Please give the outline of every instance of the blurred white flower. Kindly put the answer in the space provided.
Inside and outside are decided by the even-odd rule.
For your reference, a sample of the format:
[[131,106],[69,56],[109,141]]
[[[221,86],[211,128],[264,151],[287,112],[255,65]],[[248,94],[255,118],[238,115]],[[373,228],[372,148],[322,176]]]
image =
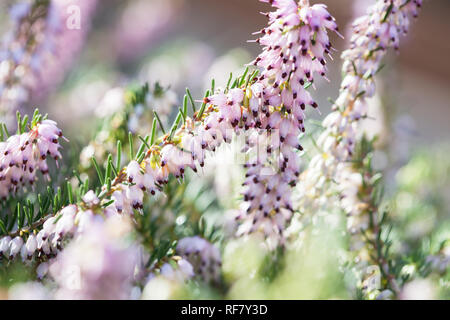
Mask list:
[[46,300],[51,299],[51,294],[49,290],[41,284],[37,282],[27,282],[25,283],[19,283],[14,285],[9,289],[8,294],[8,298],[11,300]]
[[125,90],[120,87],[116,87],[107,91],[101,100],[98,106],[95,110],[96,116],[102,118],[109,116],[123,108],[125,103]]
[[436,288],[430,280],[424,279],[418,279],[408,283],[404,286],[402,291],[398,297],[402,300],[432,300],[436,298]]

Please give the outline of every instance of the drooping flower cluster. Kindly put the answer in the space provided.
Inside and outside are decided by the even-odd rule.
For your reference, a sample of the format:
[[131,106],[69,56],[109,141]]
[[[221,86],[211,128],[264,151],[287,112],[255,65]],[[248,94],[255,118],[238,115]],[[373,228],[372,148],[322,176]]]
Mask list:
[[177,245],[176,252],[190,262],[194,269],[194,274],[198,276],[207,283],[212,282],[218,283],[220,281],[221,263],[221,255],[219,250],[217,247],[206,240],[198,236],[188,237],[180,239]]
[[[322,208],[332,208],[334,204],[341,208],[348,216],[348,231],[353,235],[352,246],[355,250],[360,250],[365,243],[361,230],[366,230],[369,225],[369,217],[363,214],[367,209],[369,204],[362,202],[359,193],[365,178],[353,168],[352,162],[358,137],[358,122],[367,116],[368,108],[368,99],[375,95],[375,86],[374,77],[381,67],[381,61],[389,48],[399,49],[400,35],[405,34],[409,28],[409,20],[411,16],[416,17],[418,8],[423,4],[421,0],[408,1],[398,0],[379,0],[367,10],[367,14],[356,20],[353,25],[350,48],[341,54],[344,60],[343,69],[344,78],[341,85],[340,94],[333,106],[333,110],[323,121],[324,130],[318,139],[317,144],[322,151],[311,160],[308,168],[302,176],[299,188],[300,210],[314,212]],[[341,194],[339,199],[333,195],[333,190]]]
[[367,15],[357,19],[353,25],[353,34],[351,40],[351,48],[342,54],[344,60],[343,71],[345,75],[341,87],[341,92],[333,107],[333,111],[323,121],[324,130],[317,142],[321,149],[322,153],[315,156],[310,163],[302,178],[302,183],[299,188],[302,210],[312,205],[316,208],[325,205],[328,199],[324,196],[324,189],[329,181],[333,180],[340,184],[339,176],[346,177],[354,176],[343,172],[343,168],[349,166],[348,161],[352,158],[356,142],[358,121],[367,116],[367,99],[373,96],[375,92],[375,86],[374,77],[380,67],[381,61],[387,51],[391,47],[398,48],[400,35],[408,31],[410,15],[417,16],[417,8],[421,6],[421,1],[388,1],[380,0],[368,9]]
[[43,120],[37,123],[27,132],[10,136],[6,141],[0,143],[0,196],[3,200],[23,187],[30,185],[33,186],[36,179],[36,174],[39,170],[43,175],[48,177],[48,170],[47,157],[51,157],[57,161],[61,158],[59,139],[62,137],[62,132],[53,120]]
[[256,41],[264,47],[263,51],[253,63],[261,69],[261,74],[257,81],[246,90],[243,113],[246,127],[254,128],[255,130],[248,140],[247,147],[250,159],[245,165],[247,172],[244,193],[245,202],[237,219],[242,221],[238,234],[246,234],[260,230],[268,237],[278,241],[283,239],[282,233],[291,217],[292,208],[290,188],[296,184],[299,174],[299,161],[296,151],[304,150],[299,143],[299,136],[304,130],[304,111],[307,104],[317,109],[317,105],[306,88],[313,83],[316,73],[324,77],[327,71],[325,56],[330,54],[332,47],[326,30],[338,31],[336,23],[323,4],[310,6],[308,1],[288,1],[269,1],[277,10],[268,14],[269,26],[261,30],[262,36]]

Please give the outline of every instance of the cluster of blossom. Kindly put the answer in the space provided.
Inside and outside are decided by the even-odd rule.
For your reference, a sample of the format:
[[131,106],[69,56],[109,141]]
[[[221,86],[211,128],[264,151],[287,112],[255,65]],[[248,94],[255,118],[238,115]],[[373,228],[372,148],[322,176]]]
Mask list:
[[354,22],[350,48],[341,55],[344,60],[343,71],[345,75],[341,85],[341,92],[333,107],[333,111],[325,118],[322,124],[324,129],[317,142],[321,149],[322,153],[315,156],[311,161],[308,169],[304,174],[300,188],[303,208],[312,205],[321,206],[327,201],[320,197],[324,192],[325,183],[336,178],[345,164],[353,155],[356,139],[358,121],[367,116],[367,99],[375,95],[375,86],[374,77],[380,67],[382,59],[390,47],[398,48],[400,35],[406,32],[409,26],[408,16],[417,16],[417,8],[421,6],[421,0],[413,1],[390,1],[380,0],[368,9],[368,13]]
[[61,158],[59,140],[62,136],[62,131],[56,126],[56,122],[49,120],[43,120],[34,126],[27,132],[10,136],[6,141],[0,143],[0,198],[4,200],[11,194],[14,193],[22,187],[29,185],[33,186],[36,179],[36,174],[39,170],[43,175],[48,177],[48,171],[47,156],[51,157],[57,160]]
[[194,274],[198,276],[207,283],[212,282],[218,283],[220,281],[221,273],[221,255],[219,250],[217,247],[206,240],[198,236],[188,237],[180,239],[177,245],[176,250],[177,254],[189,261],[193,268]]
[[[317,105],[305,87],[313,83],[316,73],[324,77],[327,71],[325,57],[330,54],[332,47],[328,37],[327,30],[338,32],[336,22],[323,5],[309,5],[309,1],[269,1],[277,10],[268,14],[269,25],[259,32],[263,35],[255,41],[264,47],[262,52],[253,63],[263,70],[256,83],[247,88],[245,93],[244,108],[248,100],[248,107],[243,109],[243,118],[247,127],[256,129],[247,142],[247,152],[256,153],[245,165],[247,169],[244,194],[244,202],[241,213],[236,219],[243,221],[237,234],[248,234],[259,230],[263,232],[267,238],[273,238],[276,242],[283,241],[283,231],[290,219],[293,209],[291,201],[291,187],[296,185],[299,174],[299,161],[296,151],[304,150],[299,143],[299,135],[305,131],[304,122],[304,111],[307,104],[317,109]],[[267,131],[268,135],[262,134],[261,129]],[[261,154],[261,144],[266,146]],[[278,151],[269,159],[273,151]]]
[[[47,260],[55,257],[62,248],[63,241],[70,236],[73,236],[78,229],[77,226],[80,226],[80,230],[88,223],[88,219],[94,216],[92,211],[81,211],[75,204],[64,207],[57,215],[46,218],[43,224],[43,228],[38,232],[29,234],[25,241],[25,236],[18,235],[11,239],[9,235],[0,239],[0,254],[5,257],[11,260],[20,255],[23,261],[31,260],[38,257],[41,260]],[[46,270],[46,266],[41,266],[42,270]]]
[[[342,53],[344,61],[343,69],[344,77],[341,86],[340,94],[333,107],[333,111],[325,118],[322,124],[324,129],[317,142],[322,151],[311,160],[308,168],[302,176],[302,182],[299,187],[300,211],[310,211],[314,212],[324,207],[330,208],[333,204],[332,199],[336,200],[335,204],[343,209],[348,216],[348,230],[353,236],[352,245],[355,250],[361,249],[364,243],[362,236],[361,229],[365,230],[368,226],[368,218],[363,214],[368,205],[361,202],[358,192],[363,182],[361,173],[355,172],[351,163],[357,139],[359,121],[367,115],[367,100],[375,95],[375,86],[374,77],[380,68],[381,61],[389,48],[398,49],[401,35],[408,31],[410,16],[417,16],[417,11],[421,4],[421,0],[408,1],[400,0],[379,0],[369,8],[366,14],[354,22],[350,48]],[[330,196],[328,189],[331,181],[335,184],[340,195],[340,200]]]
[[[23,108],[33,95],[39,96],[48,91],[50,87],[61,80],[64,70],[80,47],[85,33],[88,28],[77,26],[79,30],[68,30],[68,26],[64,27],[69,14],[79,14],[68,10],[74,3],[63,0],[53,1],[22,1],[12,6],[10,14],[13,24],[10,32],[4,37],[0,53],[0,110],[4,122],[11,123],[16,110]],[[95,1],[76,1],[77,8],[83,14],[83,19],[87,19],[95,6]],[[58,59],[53,59],[52,64],[48,63],[49,59],[58,53]],[[46,76],[43,78],[44,66]]]
[[[206,150],[215,150],[214,143],[219,144],[224,140],[231,141],[231,135],[228,129],[234,129],[229,120],[218,122],[217,118],[219,113],[209,110],[205,115],[201,125],[195,126],[193,120],[187,119],[186,124],[175,133],[172,140],[166,139],[159,145],[155,145],[148,151],[147,155],[141,163],[133,160],[127,165],[115,179],[112,189],[108,191],[108,198],[115,201],[103,210],[104,215],[109,216],[120,214],[134,215],[134,210],[143,209],[144,191],[154,195],[160,191],[162,185],[167,184],[170,173],[178,178],[182,178],[187,167],[197,172],[197,166],[203,167]],[[4,243],[2,252],[13,259],[22,249],[24,260],[36,256],[45,259],[52,258],[61,250],[64,240],[78,234],[89,221],[96,215],[91,209],[99,206],[101,202],[92,190],[83,195],[83,205],[68,205],[54,216],[49,216],[42,221],[43,227],[36,235],[29,235],[27,242],[37,245],[25,246],[20,236],[12,239],[7,236],[0,240]],[[46,119],[36,128],[48,128],[44,124],[53,123]],[[214,121],[222,131],[209,130]],[[181,146],[187,146],[186,150]],[[40,159],[45,159],[42,155]]]
[[[279,10],[268,15],[271,22],[268,27],[262,30],[263,36],[256,41],[265,46],[264,51],[253,63],[262,69],[261,76],[248,84],[229,89],[219,89],[212,95],[203,99],[207,108],[201,116],[196,115],[196,121],[187,118],[184,126],[157,146],[151,147],[142,163],[131,161],[126,170],[128,182],[116,185],[113,197],[115,201],[112,205],[119,212],[125,211],[132,213],[134,209],[143,208],[143,190],[154,194],[167,182],[170,174],[178,178],[182,178],[187,167],[197,172],[198,166],[203,167],[207,151],[213,151],[223,142],[230,142],[234,133],[252,132],[248,145],[250,150],[260,147],[262,129],[269,133],[270,147],[264,151],[265,155],[252,158],[247,164],[246,189],[244,193],[245,202],[241,213],[236,219],[242,222],[238,235],[259,231],[263,231],[268,238],[282,239],[282,230],[291,216],[292,207],[290,196],[290,189],[295,183],[299,174],[297,150],[303,150],[297,139],[304,129],[303,122],[305,105],[318,106],[303,85],[313,82],[315,73],[324,75],[326,71],[325,55],[330,53],[331,45],[326,32],[327,28],[337,32],[336,23],[323,5],[310,6],[306,0],[299,3],[292,0],[271,3]],[[275,150],[281,151],[274,161],[275,168],[271,167],[268,155]]]
[[[205,112],[195,114],[193,120],[185,115],[182,127],[156,140],[146,153],[142,161],[132,160],[119,172],[110,189],[103,187],[106,197],[99,197],[91,190],[85,194],[81,203],[68,205],[55,215],[42,219],[42,230],[19,230],[0,239],[0,256],[11,260],[20,255],[23,261],[41,260],[36,271],[40,279],[48,273],[59,286],[52,296],[65,299],[123,299],[140,296],[140,289],[134,286],[137,270],[144,264],[139,247],[124,240],[130,232],[128,217],[143,209],[145,192],[155,196],[169,180],[170,175],[181,180],[188,168],[197,173],[204,166],[207,155],[224,142],[229,143],[234,134],[247,134],[244,151],[247,156],[244,186],[244,202],[236,216],[238,236],[259,231],[278,244],[284,241],[283,233],[290,221],[293,209],[291,190],[299,181],[300,171],[298,151],[303,151],[298,139],[304,130],[305,106],[318,107],[305,87],[314,82],[316,74],[326,75],[326,57],[332,49],[326,29],[338,32],[335,21],[323,5],[310,6],[308,0],[260,0],[272,4],[278,10],[268,14],[269,26],[261,30],[262,35],[257,41],[265,48],[253,63],[262,70],[259,77],[233,88],[219,89],[204,99]],[[357,123],[367,115],[367,99],[373,96],[375,91],[373,78],[380,66],[380,61],[389,47],[398,48],[399,34],[407,32],[410,14],[415,16],[422,1],[379,0],[365,16],[355,22],[351,48],[343,53],[345,77],[332,113],[323,122],[324,131],[317,142],[323,152],[312,159],[300,183],[301,211],[330,206],[329,195],[324,193],[330,181],[337,182],[336,190],[340,196],[335,202],[348,216],[347,228],[353,236],[351,249],[359,253],[358,259],[366,264],[370,260],[361,231],[369,229],[368,200],[360,195],[366,178],[349,163],[353,156],[357,138]],[[36,169],[47,175],[46,156],[60,158],[58,139],[63,135],[52,120],[43,120],[26,133],[14,136],[0,143],[0,196],[6,197],[19,186],[34,183]],[[143,296],[157,288],[160,276],[171,281],[182,282],[197,275],[207,282],[220,282],[221,252],[205,239],[196,236],[181,239],[176,248],[176,267],[167,261],[159,269],[159,274],[151,273],[147,278]],[[429,258],[438,270],[448,266],[448,253],[443,259]],[[36,284],[29,285],[37,295],[48,296],[48,292]],[[371,287],[371,277],[361,280],[363,287]],[[105,208],[100,207],[110,199],[114,200]],[[384,290],[380,296],[389,296],[390,292]],[[151,95],[152,104],[157,103]],[[73,239],[66,245],[67,238]]]

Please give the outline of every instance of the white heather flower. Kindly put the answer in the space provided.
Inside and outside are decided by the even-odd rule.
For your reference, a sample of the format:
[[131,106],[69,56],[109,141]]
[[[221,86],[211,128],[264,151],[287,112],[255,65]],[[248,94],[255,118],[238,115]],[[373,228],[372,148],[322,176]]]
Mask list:
[[177,260],[177,268],[172,267],[171,263],[164,263],[160,269],[160,275],[167,279],[181,283],[184,283],[186,280],[191,278],[195,275],[193,267],[189,261],[183,258]]
[[26,256],[29,260],[32,257],[35,252],[37,248],[37,244],[36,237],[34,234],[31,234],[28,238],[25,244],[24,248],[26,248]]
[[[78,233],[82,233],[87,229],[88,229],[90,224],[93,223],[96,218],[97,218],[92,211],[93,210],[87,210],[85,211],[78,211],[76,215],[75,222],[77,226],[77,228],[76,232]],[[100,219],[102,219],[101,216]]]
[[129,201],[133,209],[142,209],[143,207],[143,196],[144,196],[143,192],[139,187],[135,186],[128,186],[125,193],[127,198]]
[[61,217],[56,223],[54,231],[57,237],[54,239],[58,239],[68,233],[70,233],[73,231],[75,223],[75,216],[78,210],[78,208],[74,205],[70,205],[62,209],[60,213]]
[[19,236],[18,236],[10,240],[9,247],[9,258],[12,259],[20,252],[24,243],[23,239]]
[[45,221],[43,225],[43,229],[38,233],[40,233],[43,240],[44,240],[49,237],[50,234],[54,231],[56,224],[55,217],[53,216],[54,217],[50,217]]
[[96,205],[99,203],[99,199],[98,198],[93,190],[89,190],[82,198],[83,201],[88,205],[93,206],[91,205]]
[[133,160],[128,165],[126,169],[127,173],[128,181],[131,183],[140,184],[143,177],[143,175],[141,175],[141,170],[140,166],[138,162]]
[[10,236],[6,236],[2,238],[1,237],[0,244],[0,257],[7,256],[7,252],[9,249],[9,244],[11,240],[11,238]]

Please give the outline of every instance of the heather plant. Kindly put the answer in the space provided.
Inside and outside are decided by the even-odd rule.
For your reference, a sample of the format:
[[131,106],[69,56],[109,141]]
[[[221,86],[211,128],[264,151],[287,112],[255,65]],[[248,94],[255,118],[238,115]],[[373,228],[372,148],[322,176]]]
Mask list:
[[[17,134],[10,135],[12,124],[1,125],[0,160],[0,256],[1,282],[10,298],[53,299],[290,298],[342,298],[385,299],[414,297],[415,288],[440,285],[437,297],[447,297],[445,280],[448,275],[448,225],[432,226],[428,231],[429,242],[409,239],[409,214],[399,215],[404,186],[400,184],[399,193],[392,196],[397,207],[387,206],[389,195],[384,196],[382,174],[373,167],[376,137],[370,139],[358,123],[368,117],[368,101],[376,94],[375,79],[382,67],[382,60],[389,48],[400,49],[400,40],[423,3],[419,0],[377,0],[353,23],[349,49],[342,52],[343,76],[339,96],[319,127],[319,138],[311,135],[314,148],[306,148],[307,107],[318,110],[316,85],[321,77],[326,80],[334,49],[330,39],[332,32],[342,38],[336,20],[324,5],[304,0],[261,0],[275,9],[265,14],[269,24],[255,34],[262,52],[237,76],[230,73],[227,83],[219,84],[213,78],[209,89],[199,98],[187,88],[178,99],[175,91],[156,82],[142,85],[120,85],[109,90],[96,110],[96,128],[79,153],[64,150],[74,148],[50,115],[41,115],[37,109],[30,118],[17,112]],[[55,1],[35,1],[28,5],[17,5],[11,14],[19,24],[12,29],[22,32],[41,19],[45,29]],[[224,149],[232,150],[234,163],[243,167],[234,174],[226,172],[228,185],[241,184],[241,192],[230,195],[218,187],[218,171],[226,171]],[[10,88],[2,84],[1,93],[13,102],[1,104],[6,112],[14,112],[23,101],[6,92]],[[28,32],[11,37],[23,45],[37,35]],[[25,48],[28,55],[34,55],[41,43]],[[439,244],[430,245],[435,229],[439,229]],[[90,17],[95,7],[82,3],[86,16]],[[73,58],[62,57],[58,61],[66,68]],[[26,63],[7,56],[2,63]],[[62,27],[55,39],[70,37]],[[51,33],[38,38],[43,41],[55,41]],[[45,85],[55,79],[48,79],[43,83],[51,92],[56,86]],[[77,35],[76,47],[81,47],[83,35]],[[33,9],[42,13],[35,22]],[[207,169],[215,161],[216,169]],[[399,172],[408,171],[409,164]]]

